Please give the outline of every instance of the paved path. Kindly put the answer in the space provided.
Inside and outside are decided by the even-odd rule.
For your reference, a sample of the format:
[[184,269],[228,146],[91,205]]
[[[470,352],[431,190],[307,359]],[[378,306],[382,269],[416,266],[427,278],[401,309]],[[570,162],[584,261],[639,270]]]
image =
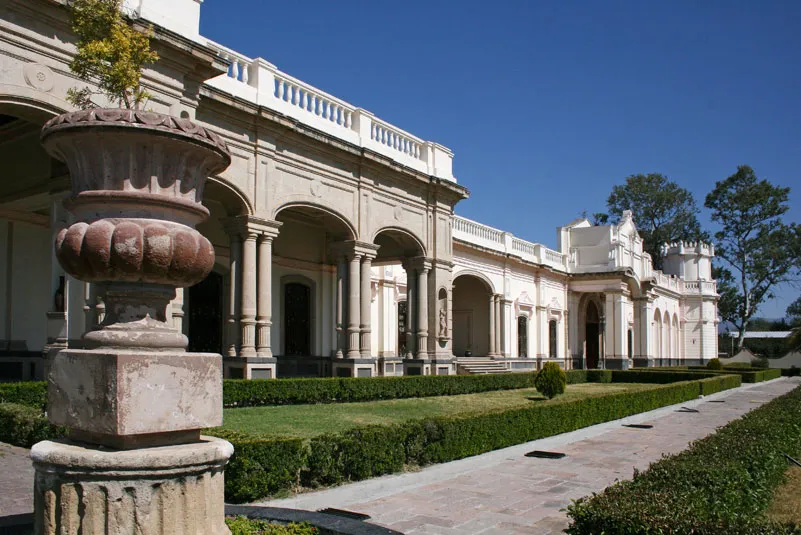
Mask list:
[[[617,480],[631,477],[634,469],[645,469],[664,454],[681,451],[692,441],[710,434],[717,428],[801,384],[801,378],[783,379],[751,385],[682,404],[699,409],[700,413],[676,412],[677,405],[569,433],[449,463],[429,467],[418,472],[389,476],[297,496],[293,498],[262,502],[266,505],[317,510],[326,507],[333,507],[369,514],[374,522],[413,535],[524,534],[528,535],[558,533],[567,526],[567,519],[560,510],[570,504],[571,500],[603,489]],[[536,449],[565,452],[568,456],[558,461],[523,457],[524,453]],[[655,428],[647,430],[622,427],[622,423],[651,423]],[[711,400],[725,400],[716,404]]]
[[34,473],[29,454],[29,450],[2,443],[0,443],[0,516],[33,512],[33,487]]

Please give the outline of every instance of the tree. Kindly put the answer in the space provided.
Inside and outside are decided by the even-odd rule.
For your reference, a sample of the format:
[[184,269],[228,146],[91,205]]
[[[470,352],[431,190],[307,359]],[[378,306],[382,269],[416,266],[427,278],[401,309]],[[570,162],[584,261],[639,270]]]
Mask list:
[[77,52],[70,64],[71,71],[84,81],[96,84],[100,91],[94,91],[87,87],[80,89],[72,88],[68,90],[67,101],[82,109],[98,106],[92,100],[93,96],[99,94],[121,107],[138,110],[151,96],[141,85],[141,73],[144,66],[158,61],[158,55],[150,49],[151,29],[144,33],[131,27],[123,17],[121,10],[122,0],[73,0],[70,4],[72,8],[72,27],[78,38]]
[[792,333],[789,338],[788,341],[789,350],[793,351],[796,350],[801,350],[801,296],[788,306],[786,312],[792,329]]
[[718,290],[722,297],[718,305],[719,313],[724,320],[733,324],[738,329],[738,350],[743,347],[744,334],[750,321],[764,302],[773,297],[775,288],[779,285],[796,279],[801,255],[801,228],[794,223],[784,224],[781,217],[788,209],[787,205],[790,189],[773,185],[766,180],[759,180],[752,168],[744,165],[737,168],[737,172],[723,181],[717,182],[715,188],[706,197],[704,205],[712,211],[711,219],[720,225],[720,230],[715,233],[716,247],[716,261],[722,263],[715,271],[718,281]]
[[617,223],[625,210],[631,210],[634,221],[643,240],[643,249],[651,255],[655,269],[662,269],[662,256],[661,249],[663,244],[683,240],[703,240],[707,238],[706,233],[702,232],[697,216],[699,212],[695,199],[691,193],[663,175],[654,173],[632,175],[626,178],[625,184],[614,186],[607,200],[608,215],[599,213],[592,215],[596,221]]

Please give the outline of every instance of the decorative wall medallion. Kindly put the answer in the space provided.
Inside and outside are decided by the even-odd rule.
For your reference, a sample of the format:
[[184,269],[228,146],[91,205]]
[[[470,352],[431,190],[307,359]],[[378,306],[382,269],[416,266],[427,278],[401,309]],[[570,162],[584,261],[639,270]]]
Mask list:
[[322,194],[322,184],[320,180],[316,179],[311,181],[310,186],[310,191],[312,196],[316,197],[320,197]]
[[394,208],[394,209],[393,213],[394,217],[397,221],[401,220],[403,216],[403,208],[399,205]]
[[36,63],[29,63],[24,66],[23,71],[24,77],[27,83],[32,87],[41,91],[47,92],[51,91],[54,85],[54,75],[52,71],[49,67]]

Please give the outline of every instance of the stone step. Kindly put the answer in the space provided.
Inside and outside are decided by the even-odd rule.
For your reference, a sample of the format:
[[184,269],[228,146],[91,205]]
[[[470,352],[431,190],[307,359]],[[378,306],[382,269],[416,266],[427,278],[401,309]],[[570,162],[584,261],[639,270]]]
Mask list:
[[478,375],[481,374],[497,374],[510,373],[510,371],[502,364],[485,357],[470,357],[468,358],[458,358],[456,361],[457,367],[457,371],[462,374]]

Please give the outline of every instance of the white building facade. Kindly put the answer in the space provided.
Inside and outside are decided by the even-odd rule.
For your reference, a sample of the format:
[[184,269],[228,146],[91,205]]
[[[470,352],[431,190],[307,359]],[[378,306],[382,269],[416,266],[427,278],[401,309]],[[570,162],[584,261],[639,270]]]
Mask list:
[[[191,119],[219,133],[228,143],[234,162],[221,176],[210,177],[203,199],[212,216],[198,228],[215,247],[216,265],[211,275],[199,285],[178,291],[172,307],[172,324],[189,336],[191,350],[221,352],[229,377],[270,378],[285,376],[365,376],[469,372],[468,359],[486,359],[508,370],[536,369],[549,360],[567,367],[606,368],[701,363],[716,356],[717,296],[710,265],[714,250],[704,243],[668,245],[664,272],[655,271],[629,216],[614,226],[594,227],[584,219],[558,229],[558,252],[456,215],[453,208],[469,194],[453,175],[453,152],[438,143],[423,140],[361,109],[292,77],[262,58],[248,58],[203,37],[198,32],[201,4],[196,0],[135,0],[127,3],[136,23],[152,24],[159,62],[144,73],[143,81],[153,95],[147,109]],[[70,195],[68,170],[45,153],[37,140],[44,121],[73,108],[65,100],[67,89],[83,85],[67,67],[75,48],[64,0],[7,0],[0,5],[0,146],[6,172],[0,178],[0,377],[25,379],[43,376],[48,355],[66,346],[81,347],[81,334],[103,320],[103,299],[92,286],[66,277],[53,254],[53,237],[70,219],[61,202]]]

